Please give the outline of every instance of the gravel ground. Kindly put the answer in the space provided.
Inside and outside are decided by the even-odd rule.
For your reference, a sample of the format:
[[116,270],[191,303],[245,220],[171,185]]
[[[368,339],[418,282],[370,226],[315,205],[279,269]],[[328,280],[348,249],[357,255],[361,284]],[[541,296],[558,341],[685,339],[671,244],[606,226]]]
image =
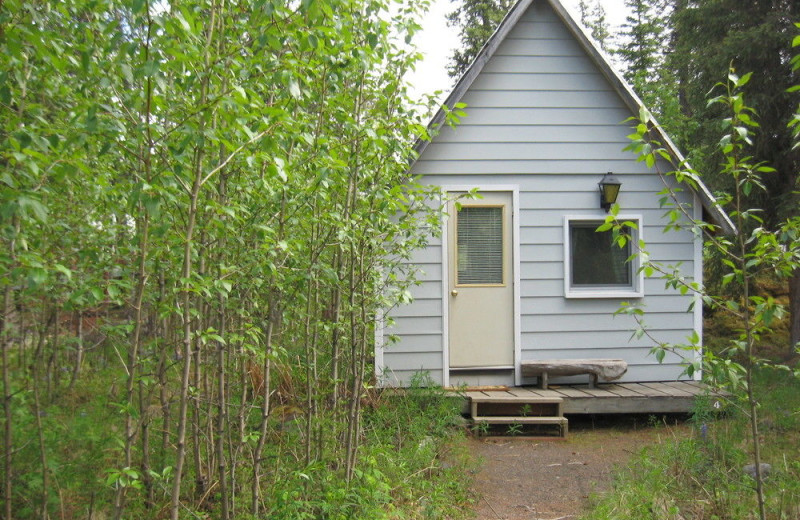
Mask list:
[[469,440],[469,450],[483,461],[475,477],[473,489],[477,496],[476,517],[481,520],[559,520],[578,519],[587,506],[590,494],[604,491],[610,487],[614,467],[625,463],[646,445],[656,443],[665,436],[688,435],[688,427],[673,420],[667,420],[671,425],[648,426],[647,418],[626,416],[626,417],[598,419],[598,423],[589,418],[570,418],[570,434],[566,440],[504,437],[474,438]]

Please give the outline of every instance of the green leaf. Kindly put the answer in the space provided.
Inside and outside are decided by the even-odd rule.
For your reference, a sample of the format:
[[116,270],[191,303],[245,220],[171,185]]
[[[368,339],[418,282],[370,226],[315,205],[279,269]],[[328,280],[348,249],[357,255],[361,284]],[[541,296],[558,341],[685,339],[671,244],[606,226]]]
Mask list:
[[46,270],[42,268],[32,268],[28,270],[28,281],[34,286],[38,286],[42,285],[47,282],[48,274]]
[[18,198],[17,202],[23,215],[32,214],[35,219],[43,223],[47,222],[48,215],[47,208],[38,200],[23,195]]
[[86,132],[93,133],[97,131],[98,123],[96,113],[97,115],[97,104],[93,104],[88,107],[85,126]]
[[154,60],[150,60],[145,63],[140,69],[144,77],[147,78],[154,76],[157,74],[160,66],[158,62]]
[[269,169],[284,182],[288,182],[288,177],[285,170],[285,161],[279,157],[275,157],[273,160],[273,164],[269,166]]
[[289,91],[292,97],[296,99],[301,99],[302,93],[299,84],[296,79],[292,78],[289,81]]
[[100,288],[96,287],[91,287],[90,292],[94,298],[95,302],[100,302],[104,300],[104,294]]
[[88,74],[90,65],[91,55],[88,50],[84,50],[80,52],[81,56],[81,64],[82,70],[84,74]]
[[134,82],[133,73],[132,69],[130,65],[126,63],[120,65],[120,70],[125,81],[131,84]]
[[56,263],[53,267],[57,271],[63,274],[69,279],[71,280],[72,276],[72,271],[64,266],[60,264]]
[[750,80],[752,76],[753,72],[748,72],[743,76],[735,83],[735,87],[737,88],[741,88],[747,84]]
[[183,12],[179,10],[175,9],[176,12],[175,15],[183,30],[191,34],[192,32],[192,28],[188,21],[187,21]]

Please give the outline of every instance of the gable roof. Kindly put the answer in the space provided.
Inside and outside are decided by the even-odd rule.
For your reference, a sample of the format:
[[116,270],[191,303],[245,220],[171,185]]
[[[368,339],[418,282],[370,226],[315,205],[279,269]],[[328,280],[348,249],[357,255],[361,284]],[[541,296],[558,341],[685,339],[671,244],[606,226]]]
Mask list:
[[[454,107],[463,97],[502,43],[517,24],[534,1],[547,1],[572,35],[634,115],[638,115],[644,105],[628,83],[615,69],[605,55],[586,32],[571,16],[558,0],[519,0],[506,15],[490,38],[486,42],[466,71],[461,76],[444,103],[445,107]],[[715,223],[727,234],[735,232],[735,226],[708,189],[696,175],[689,175],[696,184],[691,188],[699,196],[704,209]],[[686,163],[684,157],[660,125],[654,120],[653,131],[670,155],[680,164]],[[429,123],[429,128],[438,128],[445,120],[445,109],[440,108]],[[431,141],[419,139],[414,148],[418,159]],[[411,166],[417,161],[416,157]]]

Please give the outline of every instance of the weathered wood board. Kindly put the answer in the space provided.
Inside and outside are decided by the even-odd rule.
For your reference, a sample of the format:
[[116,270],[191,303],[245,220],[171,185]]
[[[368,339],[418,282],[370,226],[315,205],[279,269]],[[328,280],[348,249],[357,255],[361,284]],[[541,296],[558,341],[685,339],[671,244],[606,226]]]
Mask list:
[[[711,391],[701,383],[694,381],[674,381],[654,383],[628,383],[602,384],[593,390],[584,385],[568,386],[564,385],[552,386],[546,390],[528,387],[517,387],[502,391],[466,392],[465,396],[475,397],[482,402],[492,402],[521,403],[527,400],[536,401],[559,398],[563,400],[561,406],[564,414],[607,414],[630,413],[689,413],[693,408],[695,397],[706,394]],[[711,393],[723,399],[723,394]]]

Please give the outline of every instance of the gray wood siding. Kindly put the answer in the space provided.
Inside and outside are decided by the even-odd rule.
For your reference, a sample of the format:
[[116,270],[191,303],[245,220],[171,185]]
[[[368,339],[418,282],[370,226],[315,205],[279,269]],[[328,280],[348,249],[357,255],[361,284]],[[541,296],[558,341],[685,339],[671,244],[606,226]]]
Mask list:
[[[687,232],[663,232],[665,210],[659,208],[659,193],[664,187],[662,179],[627,151],[630,110],[546,2],[534,2],[463,96],[467,114],[457,128],[444,127],[413,166],[412,173],[423,176],[423,182],[443,186],[517,186],[519,190],[520,314],[521,359],[572,358],[624,358],[630,366],[622,381],[676,380],[682,370],[680,356],[669,355],[663,365],[650,355],[652,340],[631,338],[635,324],[631,316],[613,316],[623,299],[566,299],[564,293],[564,254],[563,233],[565,216],[588,216],[602,220],[606,215],[598,206],[597,183],[606,171],[613,171],[623,184],[618,201],[623,214],[642,216],[641,233],[653,261],[680,265],[679,270],[690,281],[695,269],[693,236]],[[436,246],[423,254],[424,283],[414,289],[415,303],[393,312],[397,326],[386,331],[399,335],[399,343],[387,347],[384,364],[392,368],[398,381],[408,377],[423,359],[435,380],[441,380],[443,329],[441,246]],[[692,299],[666,287],[658,275],[644,281],[644,298],[631,300],[646,307],[645,321],[654,336],[664,342],[682,343],[693,330],[694,316],[689,310]],[[693,196],[684,191],[680,201],[689,203]]]
[[382,383],[387,386],[407,386],[416,372],[423,371],[427,372],[436,384],[443,384],[443,359],[442,355],[443,333],[442,280],[442,248],[441,239],[437,237],[430,237],[428,247],[414,252],[410,261],[418,270],[415,277],[417,283],[409,288],[414,302],[409,305],[401,305],[391,310],[386,321],[384,344],[382,348],[383,366],[377,368],[383,371]]

